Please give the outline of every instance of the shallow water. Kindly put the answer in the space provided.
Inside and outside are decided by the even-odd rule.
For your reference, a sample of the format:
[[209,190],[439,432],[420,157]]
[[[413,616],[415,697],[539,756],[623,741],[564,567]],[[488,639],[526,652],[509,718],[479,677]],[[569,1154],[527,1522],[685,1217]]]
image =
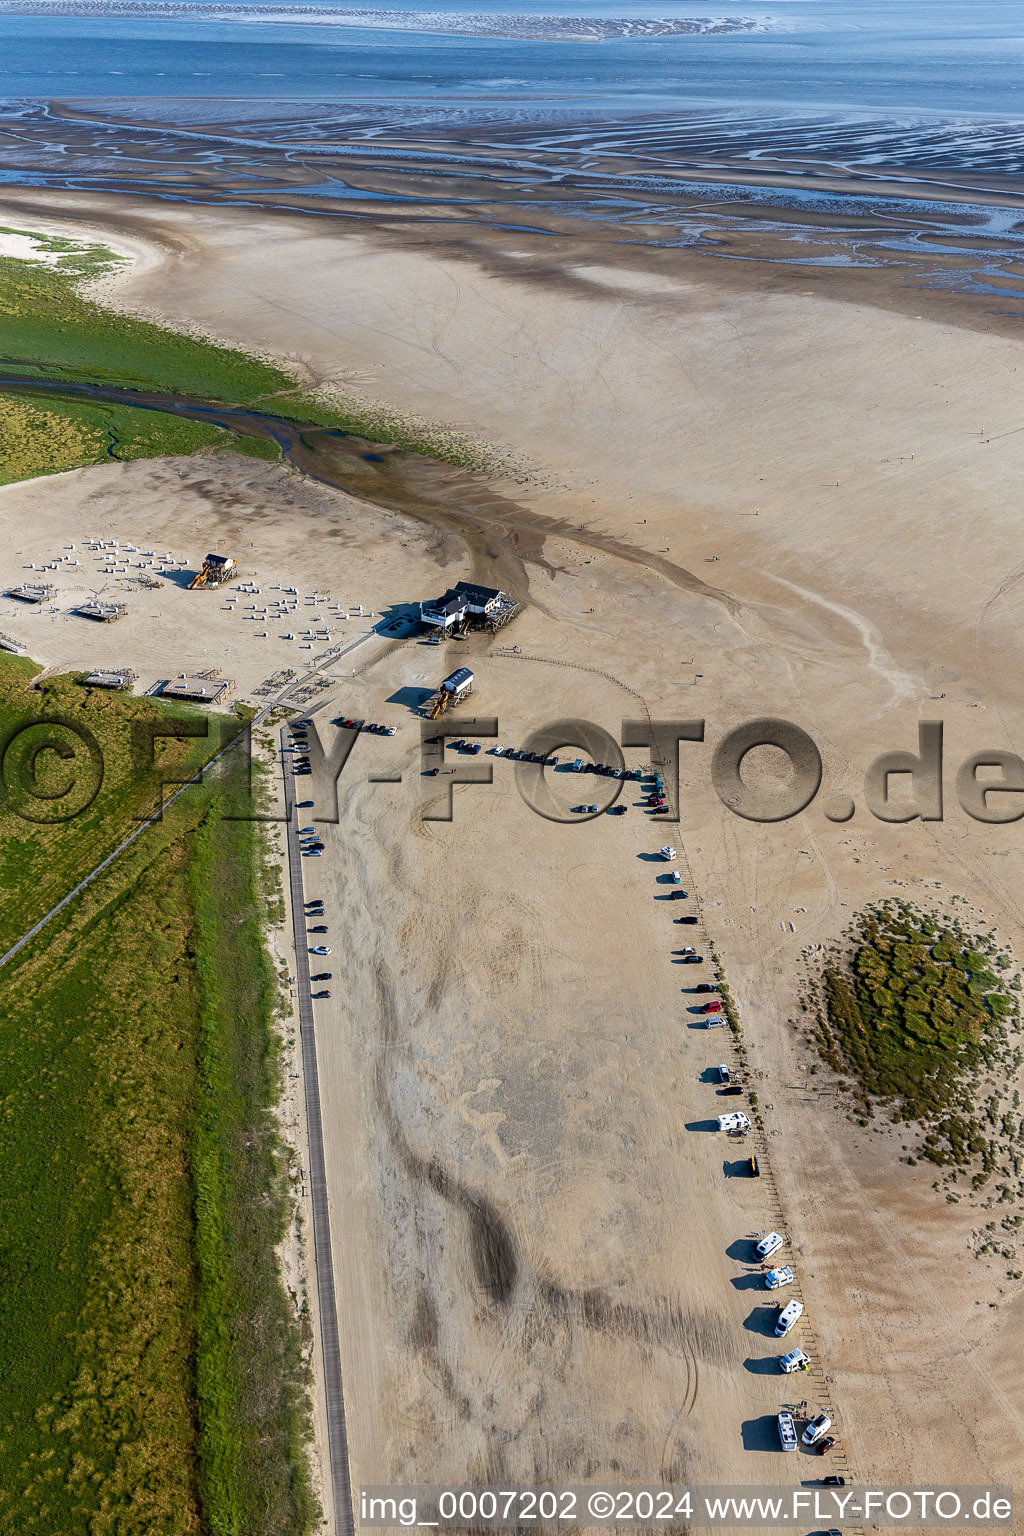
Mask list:
[[[779,0],[770,5],[727,0],[689,6],[674,0],[586,0],[560,8],[535,0],[469,0],[446,4],[440,37],[436,15],[407,0],[389,2],[388,11],[421,15],[422,34],[336,25],[290,25],[259,19],[261,9],[285,9],[269,0],[248,6],[253,20],[206,20],[216,5],[192,4],[188,16],[3,15],[0,96],[33,98],[123,96],[191,98],[214,95],[415,103],[420,110],[505,98],[527,118],[542,104],[606,113],[634,109],[648,112],[719,103],[880,109],[885,112],[1024,114],[1024,12],[1017,0]],[[450,35],[451,17],[506,16],[535,19],[552,12],[611,21],[651,17],[752,19],[769,29],[752,35],[610,37],[595,43],[546,42],[513,34],[504,38]]]

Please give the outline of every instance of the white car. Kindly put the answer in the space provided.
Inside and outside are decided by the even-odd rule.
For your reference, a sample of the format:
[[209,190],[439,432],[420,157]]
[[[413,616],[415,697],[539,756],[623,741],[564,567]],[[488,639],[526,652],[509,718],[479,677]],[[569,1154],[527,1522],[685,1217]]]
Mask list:
[[798,1441],[795,1424],[791,1413],[784,1411],[778,1414],[777,1421],[780,1440],[783,1451],[793,1451],[797,1449]]
[[764,1260],[773,1256],[784,1244],[785,1240],[783,1236],[775,1232],[770,1232],[756,1244],[755,1253],[757,1259]]
[[312,954],[321,955],[328,955],[332,952],[329,946],[321,945],[317,945],[310,948],[309,952]]
[[724,1131],[748,1131],[750,1127],[750,1122],[747,1116],[741,1112],[733,1112],[717,1116],[718,1129]]
[[795,1276],[791,1267],[787,1266],[782,1268],[768,1270],[765,1274],[765,1287],[770,1290],[784,1287],[794,1283]]
[[779,1364],[781,1371],[786,1374],[792,1373],[802,1368],[809,1367],[811,1358],[801,1349],[797,1348],[780,1357]]
[[805,1445],[813,1445],[828,1432],[832,1424],[830,1417],[822,1412],[805,1429],[802,1438]]
[[802,1315],[804,1308],[801,1302],[793,1300],[785,1308],[781,1309],[774,1329],[776,1337],[782,1337],[789,1333]]

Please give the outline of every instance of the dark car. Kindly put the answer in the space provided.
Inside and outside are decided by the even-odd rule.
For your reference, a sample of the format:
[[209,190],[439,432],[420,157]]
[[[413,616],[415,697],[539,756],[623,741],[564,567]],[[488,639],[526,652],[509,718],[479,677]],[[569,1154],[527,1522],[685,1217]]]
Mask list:
[[328,998],[332,995],[330,989],[323,989],[311,994],[311,997],[315,999],[320,998]]
[[720,1090],[720,1096],[738,1096],[743,1094],[743,1086],[736,1084],[728,1084]]
[[823,1480],[824,1486],[846,1486],[846,1481],[845,1476],[834,1474],[826,1476]]
[[614,805],[608,808],[608,814],[621,815],[626,813],[628,808],[626,805]]
[[327,972],[311,975],[310,980],[314,982],[327,981],[332,979],[332,973]]
[[326,933],[328,930],[327,924],[320,924],[310,928],[308,932],[316,934]]
[[698,920],[696,913],[678,917],[674,921],[680,924],[696,924]]
[[703,963],[703,957],[699,955],[687,955],[682,957],[680,963],[689,964],[699,964]]
[[708,993],[715,990],[714,984],[703,982],[696,985],[695,990],[698,993]]
[[654,809],[649,813],[653,816],[655,815],[670,814],[670,808],[665,805],[654,807]]
[[688,899],[689,895],[688,891],[684,889],[677,889],[672,892],[672,900],[683,899]]
[[816,1447],[817,1453],[821,1455],[826,1454],[836,1443],[836,1437],[830,1435],[819,1441]]
[[297,808],[311,808],[314,806],[315,802],[311,800],[301,802],[297,802]]
[[476,755],[480,753],[482,749],[482,744],[478,742],[473,744],[469,747],[469,751],[473,754]]

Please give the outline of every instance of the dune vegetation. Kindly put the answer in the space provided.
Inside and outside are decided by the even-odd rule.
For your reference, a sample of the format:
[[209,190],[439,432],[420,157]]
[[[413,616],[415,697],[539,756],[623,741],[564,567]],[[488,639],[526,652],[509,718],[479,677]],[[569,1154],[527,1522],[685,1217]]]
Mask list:
[[862,914],[851,927],[844,944],[828,955],[804,1008],[813,1021],[811,1036],[828,1066],[840,1076],[854,1109],[865,1125],[883,1108],[891,1120],[915,1126],[919,1134],[915,1155],[938,1165],[974,1170],[978,1189],[998,1170],[1016,1186],[1023,1172],[1024,1122],[1011,1105],[1003,1107],[1002,1085],[1014,1075],[1024,1056],[1016,1041],[1019,984],[1008,956],[991,934],[970,935],[957,923],[931,917],[893,900]]
[[[280,1089],[280,998],[267,947],[268,908],[281,905],[253,821],[224,819],[247,808],[243,754],[233,750],[0,971],[4,1024],[0,1037],[0,1209],[5,1283],[0,1293],[0,1528],[43,1536],[83,1532],[128,1536],[303,1535],[317,1517],[307,1464],[309,1319],[282,1283],[275,1252],[292,1218],[289,1157],[278,1136],[275,1111]],[[33,667],[19,658],[1,658],[0,714],[7,793],[0,808],[4,868],[3,943],[6,948],[153,808],[156,781],[132,748],[132,726],[189,722],[150,700],[89,691],[74,679],[53,679],[32,690]],[[40,754],[31,793],[20,791],[22,745],[38,740],[40,718],[68,739],[91,737],[104,759],[99,788],[91,755]],[[181,777],[242,725],[226,716],[213,735],[164,742],[161,771]],[[59,820],[35,820],[36,796],[70,786],[46,802]]]

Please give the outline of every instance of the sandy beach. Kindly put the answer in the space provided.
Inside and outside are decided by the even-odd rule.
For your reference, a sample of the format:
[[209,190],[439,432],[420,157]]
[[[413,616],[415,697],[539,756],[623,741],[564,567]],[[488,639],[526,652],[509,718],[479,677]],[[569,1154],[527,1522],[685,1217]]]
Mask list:
[[[258,579],[304,582],[374,611],[434,595],[462,574],[511,571],[523,611],[511,630],[469,642],[476,691],[455,719],[498,717],[498,742],[517,744],[544,722],[581,716],[619,737],[622,719],[704,719],[705,742],[683,744],[680,825],[649,822],[627,792],[628,814],[570,826],[543,820],[517,794],[513,765],[494,761],[493,784],[457,790],[452,822],[422,821],[418,719],[409,708],[455,663],[455,649],[373,641],[354,671],[336,671],[327,710],[401,725],[393,740],[361,739],[340,786],[341,816],[307,885],[331,913],[335,994],[322,1010],[321,1074],[353,1482],[525,1481],[751,1483],[821,1477],[824,1463],[778,1455],[773,1415],[805,1395],[836,1411],[844,1473],[858,1480],[1004,1484],[1020,1464],[1024,1411],[1019,1342],[1024,1296],[1003,1258],[975,1259],[971,1236],[989,1219],[976,1196],[947,1204],[928,1165],[906,1166],[900,1129],[854,1126],[794,1027],[808,965],[864,905],[894,895],[986,927],[1024,956],[1020,827],[984,827],[962,814],[951,788],[957,764],[983,746],[1019,750],[1024,731],[1016,684],[1022,594],[1016,495],[1024,463],[1019,345],[997,320],[954,324],[951,300],[877,272],[874,285],[758,267],[663,253],[655,264],[617,243],[489,232],[412,235],[297,216],[5,188],[0,214],[11,226],[100,230],[147,254],[105,285],[106,300],[282,358],[303,383],[373,400],[496,444],[522,472],[495,481],[475,542],[229,454],[86,469],[0,491],[0,579],[93,532],[202,553],[233,537]],[[0,624],[50,666],[121,662],[154,677],[214,660],[247,691],[293,653],[275,639],[265,658],[216,596],[173,589],[134,598],[129,619],[108,629],[2,610]],[[666,838],[678,845],[705,955],[713,944],[737,1001],[766,1124],[764,1179],[739,1177],[734,1144],[704,1128],[723,1107],[706,1075],[728,1048],[699,1025],[691,982],[651,856]],[[770,827],[742,820],[719,801],[709,780],[713,747],[737,722],[764,714],[796,721],[819,745],[825,782],[808,811]],[[864,771],[883,749],[916,749],[918,720],[945,722],[946,820],[884,825],[863,807]],[[816,1365],[812,1380],[777,1375],[764,1294],[754,1287],[750,1234],[781,1223],[808,1313],[798,1343]],[[824,814],[840,795],[858,803],[845,823]],[[402,783],[370,781],[399,767]]]

